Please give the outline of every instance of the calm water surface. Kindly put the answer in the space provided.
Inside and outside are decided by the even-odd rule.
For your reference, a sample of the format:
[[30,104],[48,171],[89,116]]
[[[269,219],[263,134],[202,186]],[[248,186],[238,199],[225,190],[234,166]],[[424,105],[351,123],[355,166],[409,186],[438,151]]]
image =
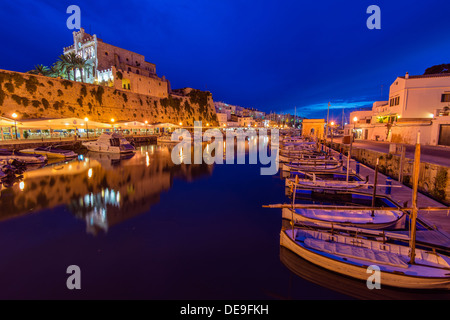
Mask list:
[[[372,294],[363,283],[344,278],[309,264],[287,250],[280,249],[279,236],[282,225],[280,210],[262,208],[263,204],[285,202],[284,181],[278,176],[261,176],[259,165],[174,165],[171,160],[169,147],[152,145],[139,147],[135,155],[127,160],[103,154],[85,154],[84,158],[27,172],[22,187],[18,184],[1,191],[0,204],[0,299],[116,299],[336,299],[398,297],[400,293],[383,290]],[[78,265],[81,269],[81,290],[68,290],[66,286],[67,275],[66,270],[69,265]]]

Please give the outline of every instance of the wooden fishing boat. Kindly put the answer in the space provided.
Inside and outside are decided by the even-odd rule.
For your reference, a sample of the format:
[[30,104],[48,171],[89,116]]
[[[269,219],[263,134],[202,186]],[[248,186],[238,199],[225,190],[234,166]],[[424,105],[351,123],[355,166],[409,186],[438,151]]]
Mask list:
[[442,300],[446,300],[450,299],[450,291],[438,291],[432,290],[424,291],[390,287],[381,285],[380,290],[368,290],[366,280],[359,280],[354,278],[346,277],[332,271],[320,267],[302,258],[287,248],[280,246],[280,262],[295,275],[307,281],[336,292],[361,300],[433,300],[437,299]]
[[282,162],[290,162],[294,163],[299,161],[310,160],[324,160],[328,157],[326,155],[318,153],[308,153],[304,152],[306,153],[300,153],[295,155],[291,155],[288,153],[280,153],[279,156],[279,161]]
[[331,227],[335,225],[381,230],[384,229],[400,229],[404,228],[407,214],[403,211],[396,208],[386,209],[388,208],[381,208],[374,210],[367,208],[360,208],[356,207],[340,210],[336,210],[336,208],[328,209],[321,208],[313,209],[294,208],[290,207],[284,207],[282,210],[282,218],[288,220],[292,221],[297,225],[301,225],[305,223],[311,223],[318,226],[325,227]]
[[342,161],[332,160],[312,160],[310,161],[299,162],[293,163],[283,163],[281,167],[282,170],[287,172],[294,171],[304,171],[308,172],[315,171],[335,171],[343,166]]
[[338,190],[350,190],[370,187],[367,180],[363,181],[363,180],[348,181],[320,180],[315,178],[311,179],[298,179],[297,184],[293,178],[285,178],[285,184],[286,188],[292,189],[295,183],[296,183],[298,188],[303,189]]
[[46,146],[48,147],[43,146],[45,147],[40,147],[28,149],[24,149],[19,152],[30,154],[44,155],[49,159],[65,159],[77,157],[78,155],[74,152],[70,150],[60,149],[53,146]]
[[294,228],[280,231],[280,244],[306,260],[328,270],[336,272],[343,275],[362,280],[368,280],[368,267],[374,265],[379,268],[381,285],[412,289],[450,289],[450,257],[431,251],[416,249],[414,263],[410,263],[410,248],[399,244],[382,242],[363,238],[357,238],[334,232],[310,229]]
[[0,149],[0,160],[4,160],[9,161],[16,160],[22,162],[26,164],[42,164],[47,162],[47,157],[43,155],[33,154],[22,153],[22,152],[14,150]]

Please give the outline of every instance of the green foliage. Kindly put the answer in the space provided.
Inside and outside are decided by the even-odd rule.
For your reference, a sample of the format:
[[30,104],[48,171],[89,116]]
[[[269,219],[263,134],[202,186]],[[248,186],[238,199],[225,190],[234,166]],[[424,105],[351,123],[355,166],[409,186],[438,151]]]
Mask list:
[[160,99],[160,104],[165,108],[167,108],[169,106],[175,110],[179,112],[180,110],[181,104],[181,100],[172,98],[173,97],[169,95],[169,97],[167,98]]
[[424,75],[431,74],[437,74],[446,73],[450,73],[450,64],[441,64],[439,65],[435,65],[426,69]]
[[5,89],[7,89],[10,93],[14,93],[14,87],[12,83],[8,82],[4,84]]
[[206,107],[208,103],[208,98],[210,95],[210,93],[205,91],[202,91],[194,89],[188,95],[190,98],[191,103],[193,103],[197,104],[201,107]]
[[21,74],[17,73],[13,73],[11,77],[14,81],[16,89],[17,88],[19,88],[25,81],[25,79]]
[[448,178],[447,168],[440,168],[435,178],[434,188],[431,192],[431,194],[435,197],[440,200],[445,200],[446,196],[446,189]]
[[26,89],[30,94],[34,94],[37,90],[37,86],[39,85],[39,82],[37,78],[33,76],[31,76],[26,80],[25,81],[25,85]]
[[42,98],[41,103],[42,101],[42,105],[43,105],[45,109],[48,109],[49,105],[49,102],[44,98]]
[[38,108],[40,107],[41,102],[37,100],[32,100],[31,104],[32,104],[33,107]]
[[[71,81],[67,80],[63,80],[62,82],[61,80],[61,84],[65,87],[66,90],[68,87],[73,87],[73,83]],[[59,93],[59,90],[58,91]]]
[[27,107],[29,104],[29,99],[25,97],[23,97],[22,96],[21,101],[24,107]]
[[0,106],[2,106],[6,96],[5,92],[3,91],[1,87],[0,88]]
[[53,104],[53,108],[56,110],[59,110],[63,106],[61,102],[57,101]]
[[97,100],[100,105],[102,105],[102,99],[104,91],[104,88],[102,86],[98,86],[100,87],[97,87],[97,90],[94,88],[90,91],[91,95]]
[[11,80],[11,75],[5,72],[0,72],[0,83],[2,83],[6,81],[10,82]]
[[15,94],[14,93],[11,97],[13,101],[14,100],[18,105],[21,105],[21,101],[22,101],[21,97]]
[[82,85],[81,89],[80,90],[80,94],[83,96],[87,96],[87,90],[85,85]]

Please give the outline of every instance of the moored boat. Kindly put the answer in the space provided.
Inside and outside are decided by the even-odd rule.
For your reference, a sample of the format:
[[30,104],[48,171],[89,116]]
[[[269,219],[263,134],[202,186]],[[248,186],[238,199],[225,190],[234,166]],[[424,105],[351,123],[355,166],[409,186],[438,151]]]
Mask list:
[[19,152],[30,154],[44,155],[49,159],[53,158],[58,159],[62,159],[73,158],[77,156],[78,155],[74,152],[70,150],[60,149],[53,146],[46,146],[48,147],[43,146],[45,147],[40,147],[29,149],[24,149]]
[[47,161],[47,157],[43,155],[33,154],[23,153],[19,151],[14,150],[0,149],[0,160],[16,160],[22,162],[26,164],[41,164],[46,162]]
[[368,267],[373,265],[378,267],[380,271],[380,281],[382,285],[412,289],[450,289],[450,257],[443,254],[416,248],[415,253],[415,263],[411,263],[409,258],[410,250],[408,246],[382,241],[373,240],[366,238],[354,237],[334,232],[308,229],[293,228],[282,230],[280,234],[280,244],[292,251],[304,259],[316,265],[343,275],[366,281],[368,277]]
[[98,152],[123,154],[135,152],[135,147],[128,142],[120,133],[116,133],[104,132],[97,140],[93,141],[83,142],[82,144],[90,151]]

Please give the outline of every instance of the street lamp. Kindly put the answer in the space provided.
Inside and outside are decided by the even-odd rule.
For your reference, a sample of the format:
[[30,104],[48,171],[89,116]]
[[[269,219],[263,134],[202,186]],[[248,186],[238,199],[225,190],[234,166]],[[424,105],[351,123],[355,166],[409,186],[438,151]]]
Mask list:
[[87,117],[85,117],[84,120],[86,123],[86,129],[87,139],[89,139],[88,132],[88,121],[89,121]]
[[13,113],[12,116],[14,118],[15,128],[15,134],[16,140],[18,140],[17,129],[16,118],[19,116],[15,113]]
[[[113,118],[111,118],[111,122],[114,123],[115,119]],[[115,127],[113,123],[113,132],[115,132]]]

